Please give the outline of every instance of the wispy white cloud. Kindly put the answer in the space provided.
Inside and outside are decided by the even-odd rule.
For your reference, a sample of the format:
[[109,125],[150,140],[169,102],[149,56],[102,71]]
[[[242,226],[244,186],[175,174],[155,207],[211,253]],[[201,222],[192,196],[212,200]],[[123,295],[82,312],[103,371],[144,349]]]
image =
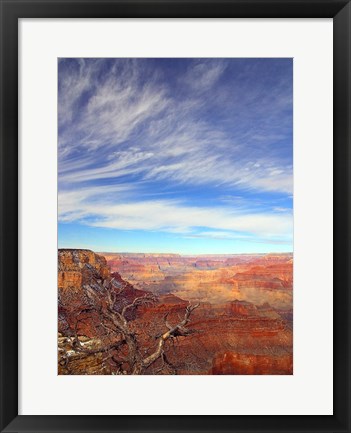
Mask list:
[[[251,71],[245,71],[227,85],[222,76],[229,74],[228,60],[189,60],[186,70],[172,74],[174,84],[170,85],[169,72],[151,67],[148,60],[126,59],[110,61],[95,59],[61,60],[59,76],[59,219],[63,222],[77,221],[90,226],[114,228],[124,230],[150,230],[177,233],[181,236],[194,236],[221,239],[269,239],[273,242],[291,242],[292,214],[279,204],[264,205],[246,196],[247,191],[257,194],[277,193],[289,199],[292,193],[291,116],[291,94],[285,90],[291,83],[283,79],[269,86],[254,82],[246,77]],[[186,192],[186,188],[213,188],[217,192],[216,205],[192,203]],[[169,186],[170,195],[177,188],[185,188],[184,195],[174,193],[175,199],[163,198],[160,186]],[[222,189],[230,193],[224,199]]]
[[[204,120],[203,112],[209,104],[206,98],[197,98],[196,93],[189,97],[179,99],[168,94],[165,84],[152,74],[143,79],[143,68],[131,60],[123,64],[116,63],[107,74],[108,78],[96,85],[100,62],[86,63],[81,59],[78,69],[65,71],[60,80],[62,88],[59,104],[60,110],[59,118],[62,131],[60,135],[60,183],[104,179],[138,174],[147,180],[165,180],[193,184],[206,184],[210,183],[234,185],[244,189],[284,192],[292,192],[292,167],[288,160],[276,156],[272,145],[269,152],[262,146],[264,154],[260,154],[250,141],[260,139],[248,117],[244,126],[240,120],[242,115],[235,114],[231,116],[236,134],[228,134],[227,129],[214,126],[212,119]],[[220,77],[226,66],[225,62],[218,61],[214,63],[199,60],[185,73],[184,81],[193,87],[210,89]],[[236,104],[238,110],[243,111],[245,104],[242,99]],[[272,123],[270,132],[274,138],[276,128]],[[268,109],[267,116],[278,108],[264,107]],[[77,101],[86,98],[85,102],[77,106]],[[249,105],[253,96],[246,95]]]
[[269,238],[270,237],[262,237],[254,236],[247,234],[247,235],[239,233],[234,232],[222,231],[204,231],[198,233],[186,236],[189,238],[202,238],[222,240],[235,241],[239,240],[240,241],[244,240],[246,242],[260,243],[282,245],[291,245],[291,238],[287,236],[283,237],[277,236]]
[[[217,237],[224,236],[238,237],[238,233],[242,233],[267,237],[291,237],[292,216],[288,214],[262,213],[254,213],[224,206],[215,208],[184,205],[178,200],[155,200],[133,201],[133,191],[125,187],[116,188],[106,187],[101,187],[90,190],[86,189],[67,193],[61,193],[59,197],[59,220],[64,222],[79,220],[83,223],[91,226],[131,230],[156,230],[177,233],[192,234],[197,227],[206,227],[213,230],[222,230],[216,233]],[[212,238],[214,232],[202,230],[202,234]]]
[[[82,58],[79,62],[79,68],[64,69],[60,77],[59,98],[59,126],[61,130],[59,137],[60,156],[65,156],[73,152],[79,147],[88,151],[95,151],[101,148],[105,151],[128,139],[135,129],[148,119],[159,114],[167,105],[167,99],[163,88],[155,84],[154,79],[140,85],[140,71],[133,61],[116,63],[106,74],[105,79],[100,79],[102,61],[87,61]],[[82,163],[84,167],[84,158]]]
[[214,60],[199,59],[193,63],[186,73],[182,78],[182,82],[188,86],[193,90],[200,91],[205,91],[210,89],[216,82],[220,77],[224,71],[226,67],[225,61],[221,60],[214,61]]

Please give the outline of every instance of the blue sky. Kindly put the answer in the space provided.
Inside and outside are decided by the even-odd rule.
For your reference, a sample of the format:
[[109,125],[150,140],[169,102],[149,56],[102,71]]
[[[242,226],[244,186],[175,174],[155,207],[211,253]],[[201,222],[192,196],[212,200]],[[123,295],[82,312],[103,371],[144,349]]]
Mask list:
[[293,59],[60,59],[58,65],[58,160],[59,247],[88,248],[96,251],[151,252],[170,252],[188,254],[222,254],[280,252],[292,252],[293,219]]

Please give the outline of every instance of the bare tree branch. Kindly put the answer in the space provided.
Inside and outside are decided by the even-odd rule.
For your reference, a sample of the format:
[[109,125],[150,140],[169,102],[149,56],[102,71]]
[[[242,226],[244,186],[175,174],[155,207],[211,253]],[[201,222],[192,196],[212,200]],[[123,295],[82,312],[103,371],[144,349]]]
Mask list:
[[127,310],[143,305],[148,305],[154,303],[156,299],[154,295],[150,293],[148,293],[143,296],[140,297],[136,297],[131,304],[126,305],[122,310],[121,314],[124,318],[127,311]]
[[172,325],[169,324],[167,320],[169,313],[168,311],[164,317],[165,326],[170,330],[173,328]]
[[185,327],[189,322],[192,311],[199,307],[200,303],[193,305],[189,304],[186,308],[185,314],[183,320],[163,334],[159,338],[156,350],[149,356],[143,360],[143,367],[146,368],[150,366],[154,362],[163,354],[163,349],[166,341],[172,337],[181,336],[185,336],[189,334]]
[[[156,348],[143,351],[138,340],[138,335],[130,322],[128,312],[139,307],[155,303],[158,299],[151,293],[136,297],[129,303],[122,308],[121,304],[126,298],[118,299],[119,295],[124,291],[125,285],[120,288],[112,280],[103,284],[103,291],[98,291],[89,285],[84,285],[88,306],[82,307],[76,315],[72,341],[69,342],[73,352],[62,357],[60,363],[64,362],[65,366],[69,369],[67,362],[72,359],[82,359],[87,356],[105,352],[105,361],[114,362],[117,374],[140,374],[157,360],[161,359],[161,366],[154,371],[160,372],[167,367],[174,375],[176,370],[168,360],[164,352],[166,342],[171,339],[174,343],[175,338],[188,336],[192,331],[187,328],[192,313],[200,304],[193,305],[189,304],[185,310],[183,318],[179,317],[179,322],[173,326],[168,320],[169,312],[164,316],[163,320],[166,331],[157,336]],[[78,334],[80,324],[86,320],[94,320],[92,315],[82,315],[89,312],[97,315],[101,322],[99,326],[104,334],[101,341],[104,346],[96,348],[87,348],[80,340]],[[125,345],[125,349],[117,355],[118,360],[114,354]]]

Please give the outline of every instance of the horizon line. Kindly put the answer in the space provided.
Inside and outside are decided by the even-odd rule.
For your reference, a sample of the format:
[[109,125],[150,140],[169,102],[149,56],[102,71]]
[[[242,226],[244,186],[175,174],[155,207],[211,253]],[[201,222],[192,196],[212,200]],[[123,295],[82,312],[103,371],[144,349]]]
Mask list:
[[133,255],[131,254],[167,255],[173,255],[193,257],[194,256],[226,256],[259,255],[263,256],[264,255],[294,255],[293,251],[286,252],[272,251],[267,252],[233,253],[195,253],[189,254],[174,252],[148,252],[142,251],[138,252],[124,251],[100,251],[89,248],[71,248],[73,247],[66,248],[62,247],[58,247],[58,250],[88,250],[94,252],[98,254],[122,254],[120,255],[126,254]]

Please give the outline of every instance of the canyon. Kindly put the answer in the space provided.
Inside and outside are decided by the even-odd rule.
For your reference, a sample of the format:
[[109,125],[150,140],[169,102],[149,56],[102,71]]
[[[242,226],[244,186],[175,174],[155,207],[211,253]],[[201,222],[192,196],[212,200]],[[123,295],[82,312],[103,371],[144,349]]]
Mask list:
[[[122,313],[129,331],[135,340],[137,359],[146,360],[157,351],[157,346],[168,330],[171,334],[164,344],[161,355],[150,365],[146,362],[141,374],[232,374],[241,375],[264,374],[293,374],[293,254],[183,256],[172,254],[95,253],[89,250],[65,250],[58,251],[58,374],[134,374],[130,360],[130,349],[121,333],[113,327],[113,320]],[[194,307],[186,325],[177,326],[184,318],[190,305]]]
[[276,308],[288,310],[292,309],[293,265],[293,259],[292,254],[238,255],[230,255],[182,256],[174,254],[121,254],[101,253],[106,259],[108,264],[113,272],[117,272],[126,280],[138,289],[151,291],[156,294],[173,293],[183,299],[192,301],[199,300],[203,302],[219,303],[237,300],[244,300],[255,303],[262,303],[267,302]]

